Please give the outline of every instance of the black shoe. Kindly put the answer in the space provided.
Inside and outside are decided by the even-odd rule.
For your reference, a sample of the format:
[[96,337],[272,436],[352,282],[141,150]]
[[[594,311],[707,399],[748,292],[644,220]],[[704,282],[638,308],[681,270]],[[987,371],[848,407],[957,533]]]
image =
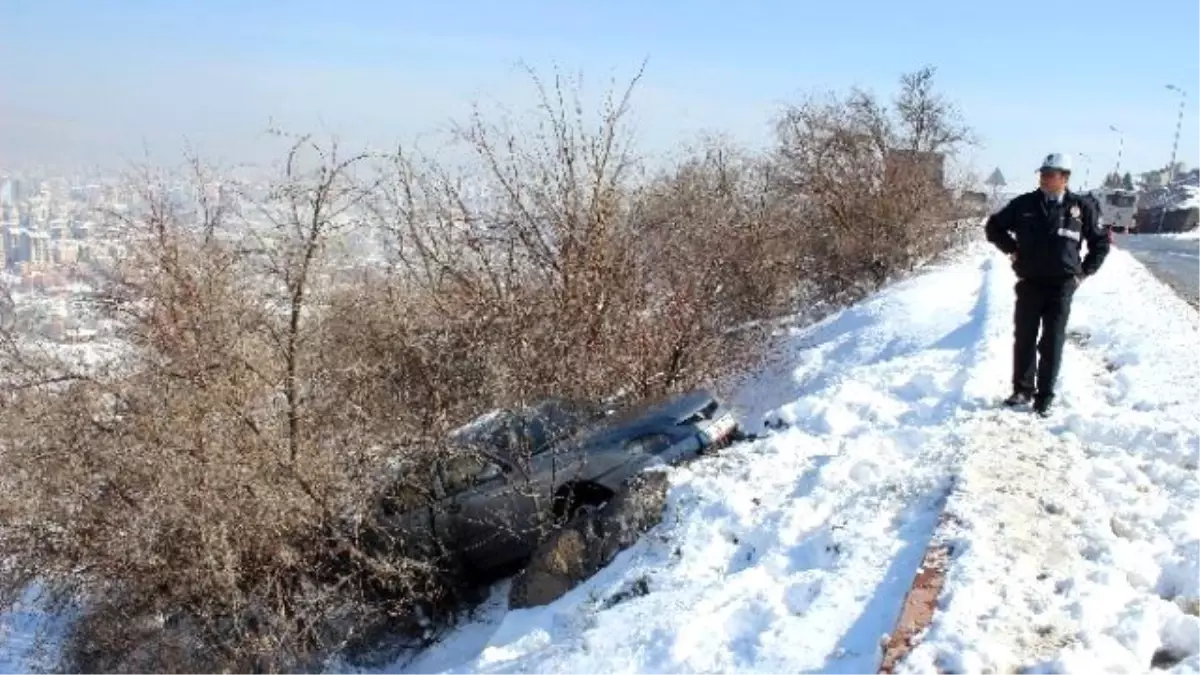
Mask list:
[[1033,397],[1028,393],[1023,391],[1016,391],[1003,401],[1004,405],[1011,407],[1029,404]]
[[1052,401],[1052,397],[1039,397],[1034,400],[1033,409],[1035,413],[1044,418],[1049,417]]

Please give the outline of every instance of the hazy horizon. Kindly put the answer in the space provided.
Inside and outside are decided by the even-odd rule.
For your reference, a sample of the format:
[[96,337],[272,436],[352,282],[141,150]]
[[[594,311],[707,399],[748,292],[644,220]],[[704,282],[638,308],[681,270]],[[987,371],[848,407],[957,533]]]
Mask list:
[[1136,172],[1167,164],[1180,98],[1163,86],[1170,82],[1189,90],[1178,160],[1197,166],[1198,8],[1178,0],[1152,0],[1138,10],[1139,22],[1154,16],[1154,30],[1127,31],[1129,8],[1111,1],[1057,5],[1058,35],[1048,39],[1038,4],[1020,2],[993,9],[938,1],[916,6],[866,1],[847,13],[842,7],[807,7],[776,1],[728,5],[709,1],[642,6],[625,0],[590,7],[542,2],[432,4],[376,2],[245,4],[222,0],[188,4],[144,1],[15,1],[0,8],[0,60],[8,66],[0,94],[0,167],[118,167],[142,158],[146,147],[155,161],[177,161],[186,139],[204,158],[225,163],[277,160],[279,145],[263,140],[270,119],[294,132],[336,133],[352,146],[406,143],[466,117],[474,99],[526,110],[532,103],[532,89],[517,62],[525,61],[547,77],[556,63],[566,73],[582,72],[588,92],[597,95],[610,79],[628,80],[645,57],[650,61],[632,106],[640,150],[656,155],[672,151],[702,132],[721,133],[750,148],[770,142],[772,115],[807,91],[862,86],[889,96],[901,74],[927,64],[937,66],[939,88],[957,103],[984,143],[962,158],[983,178],[998,166],[1013,187],[1032,181],[1037,160],[1051,150],[1075,153],[1080,182],[1086,170],[1094,182],[1115,165],[1118,141],[1109,124],[1125,130],[1123,169]]

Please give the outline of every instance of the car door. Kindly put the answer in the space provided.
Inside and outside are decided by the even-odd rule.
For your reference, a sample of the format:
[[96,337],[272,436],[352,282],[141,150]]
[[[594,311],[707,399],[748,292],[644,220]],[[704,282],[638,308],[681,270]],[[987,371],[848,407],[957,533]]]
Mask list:
[[447,464],[446,481],[448,491],[452,492],[447,509],[456,549],[473,565],[481,569],[486,569],[510,562],[532,551],[530,531],[537,523],[531,521],[529,508],[525,502],[522,473],[513,467],[497,461],[480,457],[460,460]]

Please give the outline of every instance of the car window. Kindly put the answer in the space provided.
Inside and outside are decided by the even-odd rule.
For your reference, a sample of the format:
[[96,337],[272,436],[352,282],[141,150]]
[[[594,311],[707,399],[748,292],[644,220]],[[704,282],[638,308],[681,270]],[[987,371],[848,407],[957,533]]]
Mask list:
[[529,458],[546,451],[555,442],[576,432],[589,422],[602,416],[602,409],[587,404],[557,399],[546,399],[524,409],[518,414],[507,410],[494,412],[481,417],[452,434],[455,444],[463,448],[494,455],[525,467]]
[[510,411],[497,411],[474,421],[453,434],[452,438],[456,445],[463,449],[506,457],[514,456],[513,450],[523,445],[521,437],[524,433],[525,423],[523,419]]
[[437,499],[434,463],[426,461],[401,460],[393,463],[386,479],[387,485],[384,489],[383,498],[387,508],[397,511],[405,511],[428,505]]
[[599,408],[580,403],[567,401],[560,399],[548,399],[531,406],[524,415],[524,435],[528,441],[530,453],[535,455],[545,451],[553,442],[574,434],[591,421],[598,418],[601,412]]
[[505,410],[497,410],[481,416],[451,433],[451,437],[456,441],[463,444],[471,444],[488,443],[496,432],[507,424],[511,424],[514,417],[512,412]]

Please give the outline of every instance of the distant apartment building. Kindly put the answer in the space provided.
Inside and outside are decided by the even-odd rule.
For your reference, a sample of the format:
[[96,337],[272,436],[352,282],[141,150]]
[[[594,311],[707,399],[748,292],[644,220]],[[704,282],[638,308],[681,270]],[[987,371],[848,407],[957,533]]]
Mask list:
[[56,251],[56,262],[66,265],[72,265],[82,261],[83,257],[83,242],[67,239],[60,241]]
[[22,200],[22,184],[20,180],[11,176],[0,176],[0,206],[9,205],[14,207]]
[[23,227],[16,221],[0,221],[0,269],[22,273],[26,270],[86,261],[88,243],[86,239],[87,228],[76,228],[66,219],[52,221],[43,227]]
[[15,250],[15,242],[13,239],[13,232],[16,230],[15,223],[5,220],[0,221],[0,270],[6,270],[11,268],[14,262]]

